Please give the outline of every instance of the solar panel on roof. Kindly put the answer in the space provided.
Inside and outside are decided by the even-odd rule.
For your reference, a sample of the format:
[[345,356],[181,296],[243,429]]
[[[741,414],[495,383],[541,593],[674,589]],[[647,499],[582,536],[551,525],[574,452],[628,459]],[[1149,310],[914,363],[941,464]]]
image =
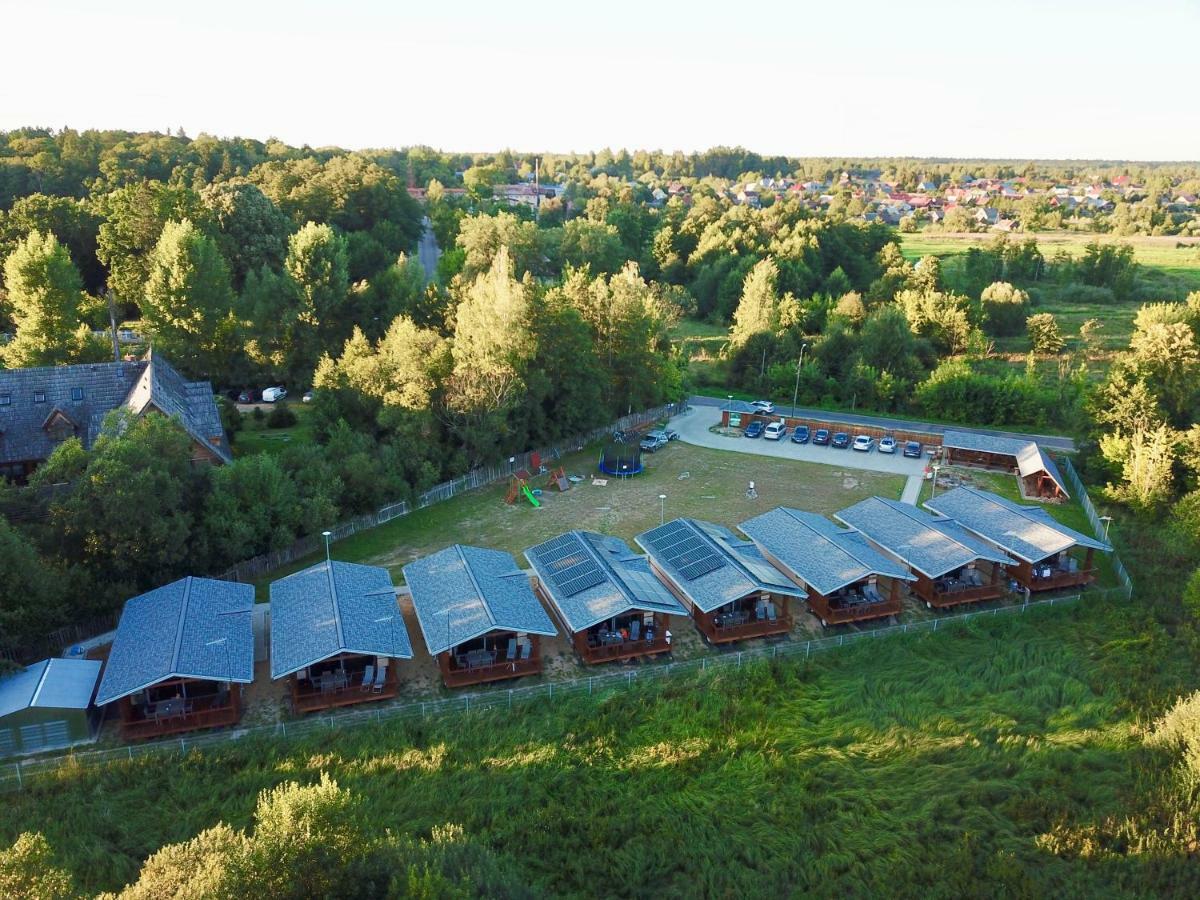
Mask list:
[[713,550],[702,538],[696,535],[682,522],[675,522],[655,530],[654,535],[647,540],[663,561],[674,567],[685,580],[691,581],[703,575],[721,568],[727,564],[724,558]]
[[545,569],[547,577],[564,597],[570,597],[603,582],[606,576],[603,571],[583,548],[575,535],[566,534],[545,543],[531,552]]
[[586,570],[575,576],[567,579],[556,579],[566,597],[571,597],[605,581],[605,575],[598,567],[594,566],[590,569]]
[[533,550],[533,554],[542,565],[552,572],[560,571],[577,563],[582,559],[587,558],[575,536],[571,534],[565,534],[551,540],[539,546]]
[[726,564],[724,560],[714,554],[709,555],[679,567],[677,567],[682,577],[688,581],[692,581],[701,576],[721,568]]

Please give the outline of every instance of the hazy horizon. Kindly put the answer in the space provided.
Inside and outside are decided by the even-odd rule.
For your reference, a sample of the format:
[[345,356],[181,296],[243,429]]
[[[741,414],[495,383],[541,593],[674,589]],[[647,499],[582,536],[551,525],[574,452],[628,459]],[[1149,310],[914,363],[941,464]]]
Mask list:
[[98,7],[78,0],[59,0],[39,6],[2,1],[9,37],[0,70],[0,130],[28,126],[199,132],[352,149],[425,145],[454,152],[481,153],[512,147],[559,154],[617,148],[694,152],[717,146],[742,146],[765,156],[1044,161],[1185,162],[1200,159],[1200,116],[1195,115],[1189,55],[1171,50],[1176,38],[1200,32],[1200,5],[1174,0],[1136,9],[1111,1],[958,6],[946,0],[928,0],[899,7],[876,0],[857,6],[852,20],[833,5],[802,8],[751,0],[731,15],[618,0],[598,16],[543,4],[504,9],[470,0],[450,8],[396,9],[377,0],[355,0],[334,11],[316,2],[237,4],[224,0],[182,11],[139,0]]

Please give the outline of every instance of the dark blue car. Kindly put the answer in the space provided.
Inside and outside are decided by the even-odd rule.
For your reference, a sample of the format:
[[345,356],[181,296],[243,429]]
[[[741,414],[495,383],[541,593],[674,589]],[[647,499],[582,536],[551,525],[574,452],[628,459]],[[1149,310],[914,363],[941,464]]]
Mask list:
[[834,435],[832,441],[832,447],[838,449],[847,449],[850,445],[850,438],[848,434],[843,432],[839,432]]
[[755,420],[748,425],[744,431],[744,437],[749,438],[759,438],[763,433],[765,426],[761,420]]
[[815,445],[828,445],[830,442],[830,433],[828,429],[821,428],[816,431],[812,439],[812,443]]
[[907,441],[903,450],[903,456],[911,458],[920,458],[922,453],[922,443],[915,441]]
[[798,425],[793,432],[791,439],[793,443],[802,444],[808,443],[810,436],[808,427],[803,425]]

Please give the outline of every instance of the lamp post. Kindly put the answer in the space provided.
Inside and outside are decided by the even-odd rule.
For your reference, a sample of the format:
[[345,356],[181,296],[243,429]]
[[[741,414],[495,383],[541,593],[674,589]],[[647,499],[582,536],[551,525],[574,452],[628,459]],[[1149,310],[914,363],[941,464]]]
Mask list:
[[327,563],[330,562],[330,539],[333,532],[326,530],[322,532],[325,541],[326,557]]
[[1098,518],[1105,523],[1103,540],[1107,543],[1108,542],[1109,528],[1113,520],[1112,516],[1106,515]]
[[659,494],[660,504],[660,525],[665,524],[665,504],[666,494]]
[[792,417],[794,418],[796,414],[796,408],[798,396],[798,387],[800,374],[802,366],[804,353],[808,346],[807,343],[802,343],[796,371],[795,387],[794,392],[792,408]]
[[933,478],[931,494],[931,499],[936,496],[937,478],[940,465],[936,463],[932,464]]

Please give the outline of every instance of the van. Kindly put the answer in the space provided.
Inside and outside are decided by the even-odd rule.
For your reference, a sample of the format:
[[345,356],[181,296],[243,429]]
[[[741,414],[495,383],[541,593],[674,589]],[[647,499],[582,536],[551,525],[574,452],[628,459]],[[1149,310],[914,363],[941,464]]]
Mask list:
[[272,403],[284,399],[287,395],[286,389],[280,386],[264,389],[262,393],[262,402]]
[[767,425],[764,433],[764,437],[769,440],[779,440],[787,433],[787,427],[785,423],[781,421],[776,421]]

